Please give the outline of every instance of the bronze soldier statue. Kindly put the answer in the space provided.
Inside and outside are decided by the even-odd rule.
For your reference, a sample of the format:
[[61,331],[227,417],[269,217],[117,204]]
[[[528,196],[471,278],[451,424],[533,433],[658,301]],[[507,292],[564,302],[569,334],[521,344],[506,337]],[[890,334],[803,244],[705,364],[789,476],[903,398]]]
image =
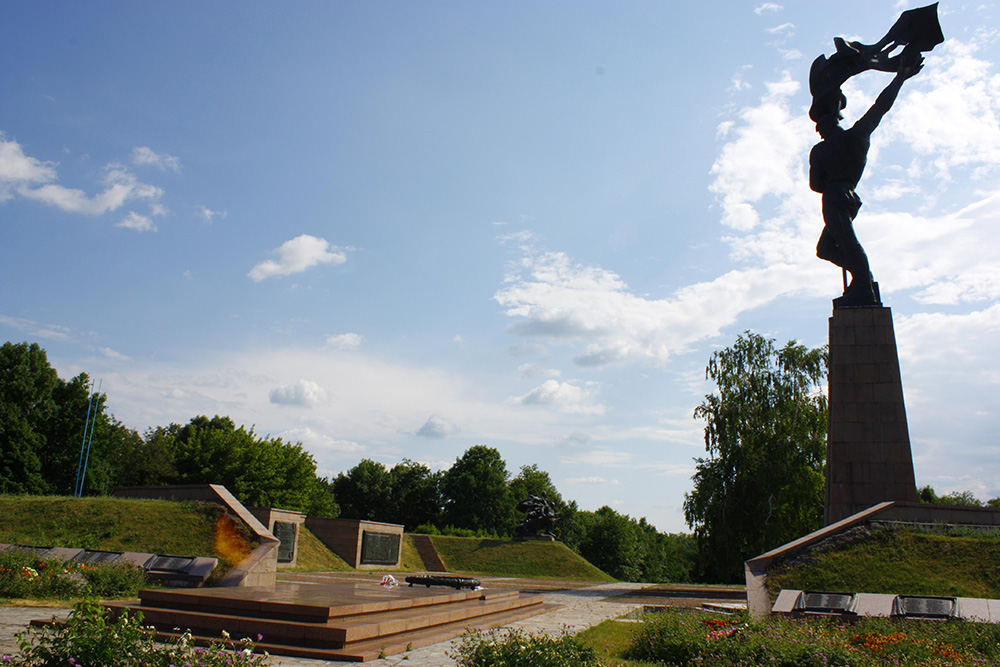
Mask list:
[[[843,296],[834,300],[834,307],[858,307],[879,305],[878,288],[871,275],[867,256],[854,231],[853,223],[862,203],[855,190],[866,166],[871,135],[894,102],[904,81],[918,73],[923,65],[922,51],[928,51],[943,40],[935,5],[904,12],[884,38],[872,46],[835,38],[836,53],[830,58],[822,55],[814,61],[810,73],[810,89],[814,98],[810,114],[822,139],[810,152],[810,189],[823,195],[822,204],[824,228],[817,246],[817,256],[842,268],[852,276]],[[841,87],[851,76],[870,69],[896,72],[896,76],[878,97],[870,109],[848,130],[840,126],[841,110],[847,106]],[[898,55],[891,55],[901,45],[903,51]]]

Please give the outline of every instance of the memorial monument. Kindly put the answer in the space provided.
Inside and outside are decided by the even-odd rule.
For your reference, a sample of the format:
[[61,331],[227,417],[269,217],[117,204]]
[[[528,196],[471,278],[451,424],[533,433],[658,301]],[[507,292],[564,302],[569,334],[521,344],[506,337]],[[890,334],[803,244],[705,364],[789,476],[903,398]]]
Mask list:
[[[516,528],[516,536],[518,540],[533,539],[543,539],[554,540],[555,536],[552,532],[558,517],[553,504],[547,499],[547,495],[543,492],[542,496],[531,495],[517,505],[517,510],[528,513],[526,518],[520,522]],[[538,536],[538,531],[544,531],[542,536]]]
[[[817,245],[817,256],[842,268],[845,293],[833,301],[834,310],[830,322],[829,396],[825,520],[828,525],[885,500],[917,501],[916,490],[897,353],[890,309],[882,306],[878,285],[872,276],[867,256],[852,225],[863,203],[855,191],[865,168],[872,134],[895,101],[904,82],[921,71],[924,53],[943,41],[936,4],[904,12],[883,38],[871,45],[834,38],[835,53],[829,58],[822,54],[812,64],[809,81],[812,103],[809,113],[822,139],[810,152],[810,188],[821,195],[824,227]],[[896,73],[868,111],[848,129],[840,125],[847,102],[841,86],[851,77],[869,70]]]

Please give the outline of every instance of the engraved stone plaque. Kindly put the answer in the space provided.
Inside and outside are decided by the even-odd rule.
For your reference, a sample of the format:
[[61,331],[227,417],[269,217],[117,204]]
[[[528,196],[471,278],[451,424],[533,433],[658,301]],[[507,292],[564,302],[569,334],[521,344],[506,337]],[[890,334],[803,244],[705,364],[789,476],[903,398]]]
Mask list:
[[279,545],[277,559],[279,563],[287,563],[294,560],[297,529],[296,523],[288,522],[275,521],[273,527],[273,533],[280,542]]
[[363,531],[362,538],[362,545],[361,564],[393,565],[398,561],[400,545],[400,535],[395,533],[382,533]]
[[948,618],[956,615],[957,607],[957,602],[955,598],[916,596],[896,596],[893,605],[893,615],[926,618]]
[[855,595],[851,594],[818,592],[805,592],[800,595],[795,605],[795,610],[800,611],[818,613],[853,613]]
[[182,572],[194,562],[194,558],[188,557],[165,556],[159,555],[153,558],[146,566],[148,570],[178,572]]
[[122,552],[116,552],[93,550],[85,550],[73,558],[74,561],[90,564],[111,563],[117,562],[122,556]]

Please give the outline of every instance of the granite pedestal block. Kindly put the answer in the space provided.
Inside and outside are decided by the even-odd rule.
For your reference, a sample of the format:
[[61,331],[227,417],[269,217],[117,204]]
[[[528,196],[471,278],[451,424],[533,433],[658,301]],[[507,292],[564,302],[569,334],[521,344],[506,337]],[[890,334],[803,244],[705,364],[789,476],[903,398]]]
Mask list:
[[890,309],[884,307],[836,308],[830,322],[829,411],[827,453],[825,523],[829,525],[883,501],[917,501],[917,496],[897,351]]

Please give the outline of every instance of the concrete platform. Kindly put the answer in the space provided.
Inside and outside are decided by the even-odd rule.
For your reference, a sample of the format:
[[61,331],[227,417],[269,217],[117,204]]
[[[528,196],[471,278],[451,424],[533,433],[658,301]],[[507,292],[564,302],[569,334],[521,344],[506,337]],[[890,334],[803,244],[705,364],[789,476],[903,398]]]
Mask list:
[[547,604],[541,595],[525,595],[513,590],[460,590],[438,587],[386,587],[372,581],[339,581],[321,584],[286,583],[272,587],[225,589],[141,590],[139,604],[105,603],[112,611],[142,611],[145,623],[155,626],[162,638],[173,636],[177,628],[190,629],[196,637],[206,639],[219,636],[223,629],[235,638],[248,637],[256,641],[258,649],[272,654],[341,661],[364,661],[451,639],[463,633],[467,627],[495,627],[553,610],[557,605]]

